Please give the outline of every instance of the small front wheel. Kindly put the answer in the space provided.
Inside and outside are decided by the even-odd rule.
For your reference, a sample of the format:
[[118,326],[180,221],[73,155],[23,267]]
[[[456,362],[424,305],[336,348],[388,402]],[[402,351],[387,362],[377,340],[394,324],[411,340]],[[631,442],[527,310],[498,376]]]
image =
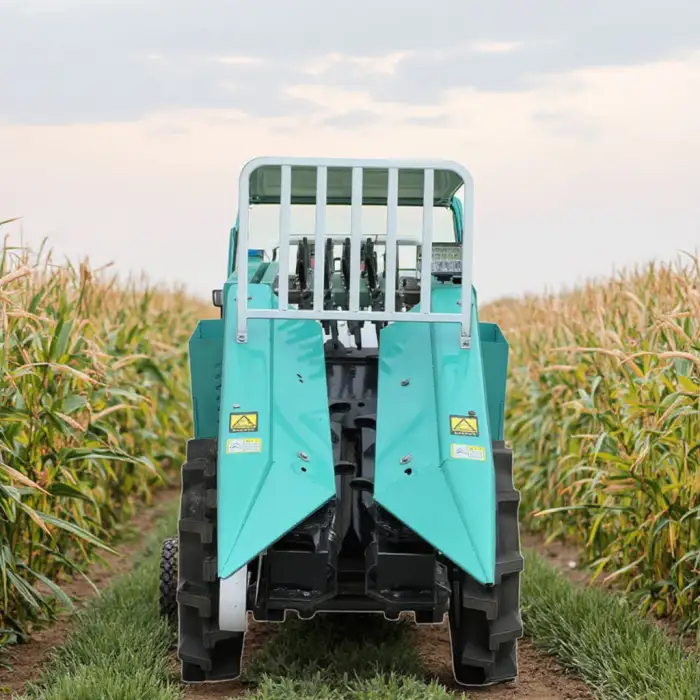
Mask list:
[[159,602],[160,614],[173,622],[177,621],[178,608],[177,603],[178,563],[178,538],[167,538],[163,543],[160,562],[160,589]]

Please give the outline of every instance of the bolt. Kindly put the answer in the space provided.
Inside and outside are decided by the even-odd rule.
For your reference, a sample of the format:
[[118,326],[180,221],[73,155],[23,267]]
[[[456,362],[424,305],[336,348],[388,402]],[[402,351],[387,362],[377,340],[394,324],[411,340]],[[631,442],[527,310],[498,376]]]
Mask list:
[[302,460],[308,462],[309,460],[309,458],[307,454],[302,451],[301,451],[299,452],[298,453],[298,457]]
[[402,464],[406,464],[411,462],[412,461],[412,457],[410,454],[402,457],[401,456],[400,463]]
[[240,405],[238,404],[233,404],[233,408],[236,409],[240,408]]
[[401,386],[407,386],[410,384],[410,380],[408,378],[401,380]]

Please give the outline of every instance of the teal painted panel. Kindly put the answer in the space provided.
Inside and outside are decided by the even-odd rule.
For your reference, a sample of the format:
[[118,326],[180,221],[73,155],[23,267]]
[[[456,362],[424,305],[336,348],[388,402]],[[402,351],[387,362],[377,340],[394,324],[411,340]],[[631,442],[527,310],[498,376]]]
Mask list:
[[[459,324],[433,324],[397,322],[382,330],[379,361],[377,432],[374,499],[457,565],[482,583],[494,583],[496,542],[496,502],[494,469],[481,353],[479,349],[479,327],[474,294],[472,312],[472,350],[460,349]],[[430,307],[436,312],[452,312],[458,305],[461,289],[454,286],[434,285]],[[469,411],[474,411],[478,422],[478,435],[468,436],[451,434],[451,416],[470,418]]]
[[[236,283],[225,285],[225,341],[218,455],[218,568],[221,579],[229,576],[334,497],[336,492],[328,405],[322,328],[316,321],[274,321],[256,318],[248,320],[248,341],[242,345],[236,342]],[[277,299],[269,285],[251,284],[248,288],[250,308],[276,308]],[[255,429],[249,432],[230,432],[229,418],[232,413],[257,413]]]
[[265,269],[265,271],[260,281],[263,284],[267,284],[273,286],[276,278],[278,274],[278,270],[279,266],[278,262],[270,262]]
[[194,433],[194,438],[216,438],[218,434],[220,393],[222,369],[223,335],[224,325],[222,319],[206,319],[199,322],[189,341],[189,355]]
[[497,440],[504,440],[504,420],[509,349],[509,345],[498,325],[492,323],[480,322],[479,327],[481,342],[481,350],[488,406],[489,417],[492,439]]

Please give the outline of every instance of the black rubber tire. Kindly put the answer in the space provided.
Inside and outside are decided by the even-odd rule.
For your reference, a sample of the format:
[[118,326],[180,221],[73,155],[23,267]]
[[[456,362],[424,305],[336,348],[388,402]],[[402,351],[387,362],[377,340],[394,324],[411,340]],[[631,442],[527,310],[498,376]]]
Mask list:
[[160,615],[167,618],[173,623],[177,622],[177,593],[178,571],[178,540],[175,536],[164,540],[161,551],[160,566],[159,605]]
[[459,684],[470,687],[481,687],[515,680],[517,676],[517,641],[523,634],[520,606],[520,574],[523,569],[523,558],[520,551],[519,522],[520,493],[514,488],[512,473],[513,462],[512,452],[503,441],[493,441],[493,451],[496,481],[497,511],[497,541],[495,586],[481,585],[464,571],[455,570],[452,577],[452,592],[449,615],[454,677]]
[[221,631],[218,625],[219,583],[216,564],[217,548],[217,441],[213,439],[193,439],[187,443],[187,459],[182,468],[182,488],[178,529],[179,535],[178,600],[178,656],[181,662],[181,679],[187,683],[234,680],[239,677],[241,670],[244,634]]

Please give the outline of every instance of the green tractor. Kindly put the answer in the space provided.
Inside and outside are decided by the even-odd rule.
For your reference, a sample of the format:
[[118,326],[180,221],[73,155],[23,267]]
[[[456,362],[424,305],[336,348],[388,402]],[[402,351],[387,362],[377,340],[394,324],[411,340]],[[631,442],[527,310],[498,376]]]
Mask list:
[[391,621],[410,611],[418,624],[449,621],[455,680],[464,686],[482,686],[517,678],[517,641],[522,635],[520,588],[519,494],[512,482],[512,453],[503,440],[508,345],[498,325],[478,321],[476,293],[472,286],[473,182],[467,170],[453,162],[259,158],[245,165],[239,180],[239,215],[232,231],[226,282],[212,295],[222,317],[200,321],[189,343],[194,427],[183,468],[178,537],[164,542],[161,567],[161,611],[177,621],[182,680],[191,683],[233,679],[239,677],[249,612],[258,621],[282,622],[288,610],[307,620],[318,612],[381,613]]

